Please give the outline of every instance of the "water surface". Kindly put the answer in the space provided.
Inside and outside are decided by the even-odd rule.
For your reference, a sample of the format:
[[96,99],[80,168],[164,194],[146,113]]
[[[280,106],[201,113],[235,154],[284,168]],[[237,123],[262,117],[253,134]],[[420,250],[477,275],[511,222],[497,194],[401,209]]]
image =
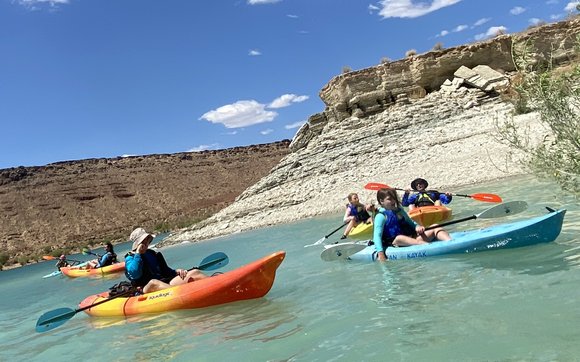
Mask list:
[[[279,250],[287,252],[272,289],[264,298],[208,308],[122,318],[91,318],[81,312],[60,327],[42,334],[34,332],[36,321],[45,312],[62,307],[75,308],[87,296],[107,290],[125,276],[69,279],[65,276],[41,279],[55,269],[53,261],[0,272],[2,295],[0,299],[0,361],[108,360],[127,361],[386,361],[580,361],[580,267],[580,207],[576,201],[559,193],[556,185],[527,176],[452,191],[458,193],[497,193],[506,201],[525,200],[531,205],[526,212],[500,220],[473,220],[448,227],[450,231],[469,230],[500,222],[514,221],[545,214],[545,206],[568,209],[561,236],[553,243],[511,250],[382,263],[325,262],[320,259],[321,247],[303,248],[340,226],[342,215],[332,215],[233,235],[195,244],[184,244],[162,249],[172,267],[193,267],[212,252],[223,251],[229,255],[230,263],[220,271],[228,271]],[[458,218],[478,213],[494,204],[456,197],[450,205]],[[116,246],[117,254],[122,255],[130,248],[127,243]],[[337,242],[341,233],[335,233],[327,242]],[[72,259],[86,260],[83,255],[74,255]]]

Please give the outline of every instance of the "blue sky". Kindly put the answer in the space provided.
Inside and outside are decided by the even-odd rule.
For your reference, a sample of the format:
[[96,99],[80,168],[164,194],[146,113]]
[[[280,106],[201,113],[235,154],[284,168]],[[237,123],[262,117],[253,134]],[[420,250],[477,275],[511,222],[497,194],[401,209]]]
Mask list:
[[381,58],[402,59],[411,48],[420,53],[428,51],[439,41],[445,48],[490,38],[501,28],[507,33],[519,32],[540,21],[551,22],[565,19],[567,13],[574,12],[577,1],[545,0],[386,0],[373,2],[354,0],[0,0],[0,169],[22,166],[40,166],[54,162],[80,159],[219,149],[291,139],[310,115],[324,111],[325,106],[318,96],[319,90],[346,67],[356,70],[380,64]]

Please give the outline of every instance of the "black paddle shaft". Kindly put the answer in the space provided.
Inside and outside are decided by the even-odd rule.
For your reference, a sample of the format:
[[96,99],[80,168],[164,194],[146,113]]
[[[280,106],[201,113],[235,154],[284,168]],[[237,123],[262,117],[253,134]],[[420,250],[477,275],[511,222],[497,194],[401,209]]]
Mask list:
[[347,225],[344,222],[340,227],[336,229],[324,237],[327,238],[335,233]]

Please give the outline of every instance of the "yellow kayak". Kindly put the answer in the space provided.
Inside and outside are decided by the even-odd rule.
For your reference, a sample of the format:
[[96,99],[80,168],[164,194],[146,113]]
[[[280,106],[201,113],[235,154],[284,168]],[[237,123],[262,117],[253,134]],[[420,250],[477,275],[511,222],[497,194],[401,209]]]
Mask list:
[[352,238],[359,239],[368,239],[372,238],[373,232],[373,223],[366,224],[364,223],[359,223],[356,227],[351,230],[348,236]]
[[62,273],[71,278],[88,276],[91,275],[104,275],[113,273],[122,272],[125,270],[125,261],[120,263],[114,263],[114,264],[99,268],[86,269],[82,269],[77,267],[63,267],[60,269]]

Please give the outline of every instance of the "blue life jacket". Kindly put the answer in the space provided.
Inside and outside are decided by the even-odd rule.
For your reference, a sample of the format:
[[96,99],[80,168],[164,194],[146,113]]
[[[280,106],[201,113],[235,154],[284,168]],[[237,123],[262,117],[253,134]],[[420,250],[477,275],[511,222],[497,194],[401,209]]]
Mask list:
[[413,236],[416,233],[414,225],[408,223],[403,213],[404,212],[401,208],[395,211],[391,210],[382,209],[380,212],[386,217],[387,221],[384,226],[382,236],[382,240],[385,246],[392,245],[392,242],[396,236],[401,235]]
[[347,205],[350,210],[350,216],[354,216],[357,221],[357,223],[360,222],[364,222],[370,218],[370,217],[369,213],[365,210],[364,205],[363,205],[356,207],[349,203]]

